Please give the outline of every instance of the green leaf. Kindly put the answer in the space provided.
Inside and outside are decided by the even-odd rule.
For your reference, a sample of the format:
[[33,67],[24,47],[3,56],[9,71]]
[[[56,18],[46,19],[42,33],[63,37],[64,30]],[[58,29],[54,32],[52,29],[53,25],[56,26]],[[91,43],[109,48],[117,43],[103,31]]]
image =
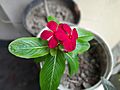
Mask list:
[[45,64],[44,64],[42,69],[40,73],[40,82],[41,90],[57,90],[57,86],[58,87],[62,76],[64,72],[65,66],[65,62],[64,53],[60,51],[57,51],[57,54],[54,56],[48,55],[48,56],[45,61]]
[[105,90],[116,90],[116,89],[112,83],[104,78],[103,76],[102,78],[101,78],[104,89]]
[[57,48],[53,48],[55,49],[50,49],[50,52],[51,56],[55,56],[57,53]]
[[48,54],[49,53],[49,49],[47,43],[47,41],[45,41],[39,38],[33,37],[28,37],[24,38],[21,38],[17,39],[10,43],[8,48],[11,53],[16,56],[23,58],[35,58],[43,56]]
[[65,53],[65,57],[68,62],[69,73],[70,75],[71,76],[76,73],[78,72],[79,67],[78,56],[73,55],[75,54],[69,53]]
[[79,37],[76,42],[76,48],[72,53],[76,55],[76,54],[80,54],[85,52],[86,51],[90,48],[90,46],[89,42],[85,41],[82,41]]
[[60,24],[60,23],[56,18],[52,16],[48,16],[47,19],[48,22],[53,21],[54,21],[58,24]]
[[40,57],[34,59],[35,64],[36,63],[39,63],[46,60],[44,59],[46,58],[48,54],[47,55]]
[[77,29],[79,39],[81,39],[83,41],[89,41],[93,39],[94,37],[93,33],[90,32],[82,28],[77,28],[76,31]]
[[59,50],[64,51],[64,49],[63,45],[59,44],[61,45],[58,46]]

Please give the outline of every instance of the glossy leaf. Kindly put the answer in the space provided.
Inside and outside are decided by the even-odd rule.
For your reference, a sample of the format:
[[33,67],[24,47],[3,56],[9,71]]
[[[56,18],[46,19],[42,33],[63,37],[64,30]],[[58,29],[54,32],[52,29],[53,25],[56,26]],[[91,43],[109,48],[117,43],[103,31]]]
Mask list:
[[76,54],[74,55],[84,53],[86,51],[90,48],[90,46],[89,42],[85,41],[83,41],[79,38],[78,37],[76,44],[76,48],[73,52],[73,54]]
[[112,83],[104,78],[103,76],[102,78],[101,78],[104,89],[105,90],[116,90],[116,89]]
[[55,56],[57,53],[57,48],[53,48],[55,49],[50,49],[50,52],[51,56]]
[[48,16],[47,19],[48,22],[53,21],[54,21],[58,24],[60,24],[60,23],[56,18],[52,16]]
[[79,67],[78,56],[73,55],[75,54],[69,53],[65,53],[65,57],[68,62],[69,73],[70,75],[71,76],[76,73],[78,72]]
[[31,37],[28,37],[24,38],[20,38],[15,40],[9,44],[9,50],[13,55],[23,58],[35,58],[43,56],[49,53],[49,49],[47,43],[47,41],[42,40],[39,38]]
[[60,51],[57,51],[57,54],[54,56],[48,55],[48,56],[45,61],[45,64],[44,64],[42,69],[40,73],[40,82],[41,90],[57,90],[57,88],[60,82],[62,76],[64,72],[65,66],[65,62],[64,53]]
[[90,32],[85,29],[81,28],[77,28],[76,31],[77,29],[79,39],[81,39],[83,41],[89,41],[93,39],[94,37],[93,33]]

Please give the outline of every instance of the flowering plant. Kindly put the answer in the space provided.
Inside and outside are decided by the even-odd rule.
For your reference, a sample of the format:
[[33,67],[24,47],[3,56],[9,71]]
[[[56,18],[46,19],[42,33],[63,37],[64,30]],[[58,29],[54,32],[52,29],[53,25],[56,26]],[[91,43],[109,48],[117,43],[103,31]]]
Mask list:
[[60,23],[57,19],[51,16],[49,16],[48,19],[47,27],[49,28],[48,30],[44,30],[39,37],[40,38],[34,37],[26,37],[17,39],[10,43],[8,48],[10,52],[14,55],[18,57],[30,59],[28,58],[35,58],[35,60],[33,60],[37,63],[40,62],[44,62],[43,66],[40,72],[40,84],[41,90],[56,90],[60,82],[60,80],[64,72],[66,64],[65,63],[67,60],[69,71],[69,75],[71,76],[76,73],[78,72],[79,64],[77,55],[82,53],[88,50],[90,46],[89,41],[93,39],[93,37],[94,37],[92,33],[81,28],[77,28],[71,29],[72,28],[68,25],[64,23]]

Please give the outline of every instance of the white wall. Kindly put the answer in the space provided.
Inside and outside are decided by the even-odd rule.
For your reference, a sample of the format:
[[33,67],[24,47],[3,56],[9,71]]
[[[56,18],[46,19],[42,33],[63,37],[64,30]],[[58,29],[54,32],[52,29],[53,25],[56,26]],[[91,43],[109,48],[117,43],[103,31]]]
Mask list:
[[75,0],[77,3],[81,11],[81,21],[79,25],[80,25],[90,28],[94,29],[94,30],[102,35],[112,48],[115,44],[117,44],[118,41],[120,41],[120,0]]
[[30,35],[23,26],[21,20],[22,22],[22,17],[24,10],[26,7],[32,0],[0,0],[0,17],[4,19],[7,17],[9,18],[12,23],[13,24],[6,24],[0,21],[0,39],[8,39],[6,40],[10,39],[13,39],[24,36],[30,36]]

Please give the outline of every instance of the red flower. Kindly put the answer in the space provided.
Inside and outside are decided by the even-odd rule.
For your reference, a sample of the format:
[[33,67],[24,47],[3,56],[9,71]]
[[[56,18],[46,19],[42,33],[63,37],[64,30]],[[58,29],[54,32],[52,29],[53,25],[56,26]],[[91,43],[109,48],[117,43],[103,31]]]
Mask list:
[[77,32],[75,28],[72,30],[71,30],[70,26],[69,26],[66,24],[60,24],[58,27],[58,29],[55,34],[56,38],[61,41],[62,45],[63,45],[66,52],[68,52],[73,51],[76,47],[76,40],[78,37],[78,36]]
[[58,44],[58,42],[55,36],[55,33],[58,26],[56,22],[52,21],[51,21],[47,23],[47,27],[51,30],[45,30],[42,32],[40,37],[44,40],[48,40],[49,38],[49,40],[48,44],[49,48],[55,48]]
[[47,23],[47,27],[51,30],[45,30],[42,32],[40,37],[44,40],[49,40],[48,44],[49,48],[54,48],[58,45],[58,41],[60,41],[60,43],[64,46],[64,50],[67,52],[73,51],[76,47],[76,40],[78,37],[78,36],[77,32],[75,28],[72,30],[71,30],[70,26],[69,26],[66,24],[61,24],[57,25],[57,23],[53,21],[51,21]]

